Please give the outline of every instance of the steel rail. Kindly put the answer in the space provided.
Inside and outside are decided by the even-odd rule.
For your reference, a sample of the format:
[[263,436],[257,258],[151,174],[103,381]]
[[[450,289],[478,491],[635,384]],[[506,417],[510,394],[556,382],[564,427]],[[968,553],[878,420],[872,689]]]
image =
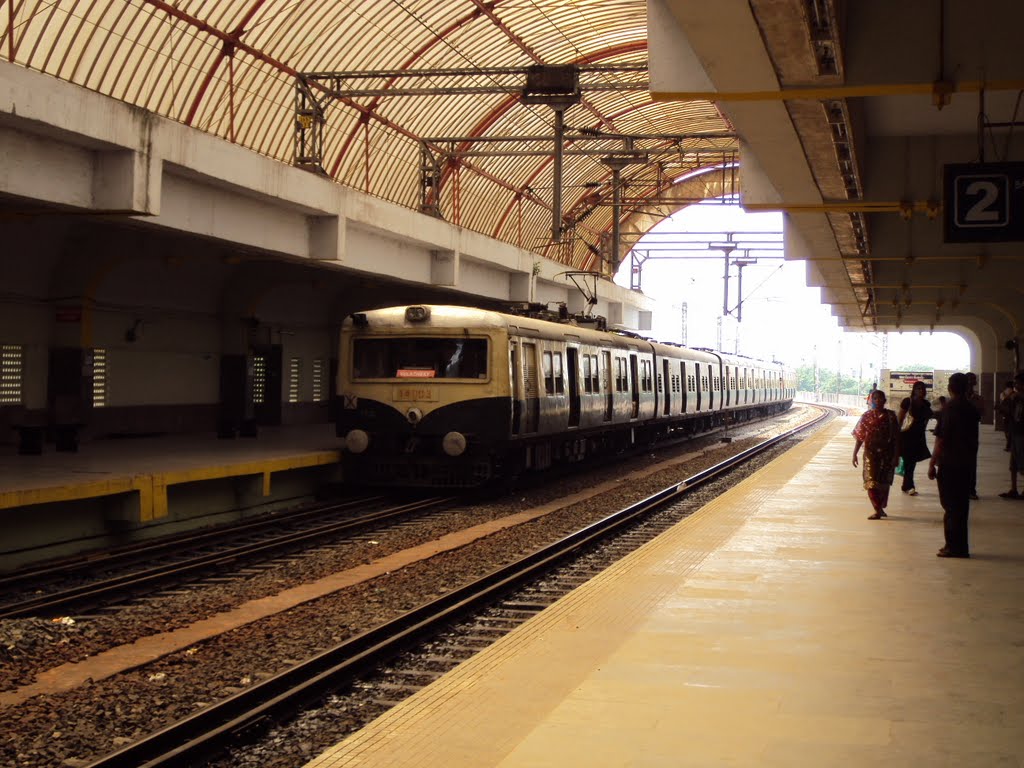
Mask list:
[[339,512],[363,504],[372,503],[383,499],[380,495],[366,496],[331,504],[263,515],[240,523],[220,526],[215,528],[164,537],[157,540],[142,542],[115,549],[103,550],[26,567],[0,576],[0,594],[8,593],[26,584],[31,585],[46,576],[51,582],[57,578],[65,578],[83,571],[93,571],[97,568],[123,566],[142,559],[149,559],[186,548],[207,545],[232,536],[250,534],[282,524],[298,522],[308,518]]
[[267,541],[234,547],[223,551],[193,558],[183,563],[171,563],[116,577],[97,583],[82,586],[0,607],[0,619],[66,613],[83,605],[93,605],[116,598],[126,591],[152,586],[176,577],[186,576],[195,572],[260,554],[264,554],[379,522],[450,503],[454,497],[438,497],[409,503],[349,520],[322,525],[308,530],[276,537]]
[[274,720],[348,684],[463,614],[487,604],[558,565],[578,552],[605,538],[756,455],[841,412],[822,405],[823,413],[816,419],[759,444],[617,512],[519,560],[406,613],[392,621],[354,637],[310,659],[89,764],[86,768],[115,768],[196,765],[256,732],[270,726]]

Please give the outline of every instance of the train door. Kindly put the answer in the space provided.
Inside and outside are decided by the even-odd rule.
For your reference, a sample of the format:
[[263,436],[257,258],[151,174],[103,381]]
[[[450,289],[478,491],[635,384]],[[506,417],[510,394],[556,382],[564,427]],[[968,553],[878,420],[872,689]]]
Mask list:
[[530,342],[524,342],[522,352],[524,408],[522,428],[524,433],[536,432],[539,419],[539,385],[537,365],[537,344]]
[[745,404],[749,402],[750,378],[749,369],[744,367],[743,372],[743,382],[744,396],[743,400]]
[[569,414],[569,427],[578,427],[580,423],[580,402],[579,379],[579,349],[572,347],[566,347],[568,374]]
[[602,353],[602,365],[603,375],[601,378],[605,393],[605,398],[604,421],[611,421],[613,412],[612,362],[611,353],[604,350]]
[[671,392],[670,365],[669,360],[663,359],[663,373],[661,377],[664,391],[663,415],[671,415]]
[[639,417],[640,392],[639,385],[639,378],[638,359],[636,353],[630,353],[630,387],[632,402],[632,413],[631,418],[635,419]]
[[[714,410],[715,406],[715,391],[717,388],[716,384],[715,369],[709,365],[708,368],[708,406],[709,410]],[[721,365],[720,363],[717,370],[720,374],[721,371]]]
[[685,413],[687,408],[687,402],[688,384],[686,376],[686,369],[685,362],[679,362],[680,380],[680,386],[681,396],[680,413]]
[[512,379],[511,393],[512,399],[512,434],[516,435],[521,433],[523,401],[522,365],[519,356],[519,346],[517,341],[510,341],[509,347],[510,361],[510,368]]
[[699,413],[702,407],[702,398],[701,375],[701,365],[697,362],[695,365],[695,378],[696,400],[696,409]]
[[253,381],[252,401],[255,421],[260,425],[280,425],[282,412],[282,345],[253,345],[252,349]]
[[732,404],[732,388],[730,382],[730,371],[729,366],[724,366],[724,382],[723,387],[725,391],[724,400],[725,405],[728,406]]

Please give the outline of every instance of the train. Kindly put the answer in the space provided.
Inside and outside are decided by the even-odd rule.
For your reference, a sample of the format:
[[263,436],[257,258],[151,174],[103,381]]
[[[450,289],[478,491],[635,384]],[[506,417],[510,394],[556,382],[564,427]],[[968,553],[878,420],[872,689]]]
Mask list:
[[524,474],[707,431],[736,422],[769,416],[790,408],[795,392],[795,377],[779,363],[649,340],[638,335],[610,330],[601,317],[571,315],[529,304],[513,312],[455,306],[421,304],[354,312],[344,319],[339,336],[336,433],[341,440],[345,482],[378,486],[465,489],[519,480]]

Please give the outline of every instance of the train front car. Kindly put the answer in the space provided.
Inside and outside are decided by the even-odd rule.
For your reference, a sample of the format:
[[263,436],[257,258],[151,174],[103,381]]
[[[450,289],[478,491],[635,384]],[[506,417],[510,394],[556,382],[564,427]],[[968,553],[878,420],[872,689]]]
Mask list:
[[459,307],[415,305],[355,313],[344,320],[341,331],[339,355],[337,435],[344,438],[343,472],[350,483],[378,485],[391,484],[407,487],[472,487],[487,483],[500,468],[503,447],[508,444],[512,407],[510,395],[507,324],[501,314]]

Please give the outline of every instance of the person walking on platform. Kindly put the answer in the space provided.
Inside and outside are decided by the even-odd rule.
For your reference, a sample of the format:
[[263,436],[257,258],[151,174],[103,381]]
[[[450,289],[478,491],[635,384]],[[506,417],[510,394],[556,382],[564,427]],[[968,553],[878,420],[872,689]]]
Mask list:
[[950,396],[935,432],[936,440],[928,472],[929,479],[937,479],[941,505],[944,511],[944,528],[945,544],[937,553],[938,557],[969,558],[968,525],[971,484],[977,460],[980,415],[977,409],[967,400],[968,388],[967,376],[962,373],[955,373],[949,377],[948,388]]
[[901,402],[898,416],[901,432],[901,446],[900,453],[903,463],[903,480],[901,486],[902,492],[912,496],[918,495],[914,479],[914,471],[917,463],[929,458],[931,454],[927,446],[925,435],[928,422],[933,416],[929,401],[925,399],[926,387],[924,382],[918,381],[912,387],[911,396]]
[[1014,380],[1009,380],[999,395],[999,400],[997,408],[997,412],[1001,422],[1001,427],[1005,435],[1005,444],[1004,451],[1010,452],[1011,448],[1010,411],[1015,394],[1015,384]]
[[1010,491],[999,494],[1001,498],[1014,499],[1022,499],[1024,496],[1018,492],[1017,473],[1024,473],[1024,371],[1017,374],[1014,380],[1014,394],[1007,398],[1002,403],[1005,407],[1005,421],[1010,450],[1009,468],[1010,472]]
[[874,390],[869,397],[869,408],[860,418],[852,433],[856,440],[852,461],[854,467],[858,467],[858,453],[864,445],[863,482],[875,512],[867,518],[877,520],[887,516],[885,511],[899,453],[899,426],[894,412],[885,408],[886,396],[881,390]]
[[[978,414],[978,427],[980,431],[980,420],[984,412],[984,400],[977,391],[977,385],[978,381],[976,373],[971,372],[966,373],[968,389],[966,395],[966,399],[976,410]],[[970,483],[970,500],[978,500],[977,487],[977,447],[978,443],[976,440],[975,445],[976,446],[974,460],[972,467]]]

